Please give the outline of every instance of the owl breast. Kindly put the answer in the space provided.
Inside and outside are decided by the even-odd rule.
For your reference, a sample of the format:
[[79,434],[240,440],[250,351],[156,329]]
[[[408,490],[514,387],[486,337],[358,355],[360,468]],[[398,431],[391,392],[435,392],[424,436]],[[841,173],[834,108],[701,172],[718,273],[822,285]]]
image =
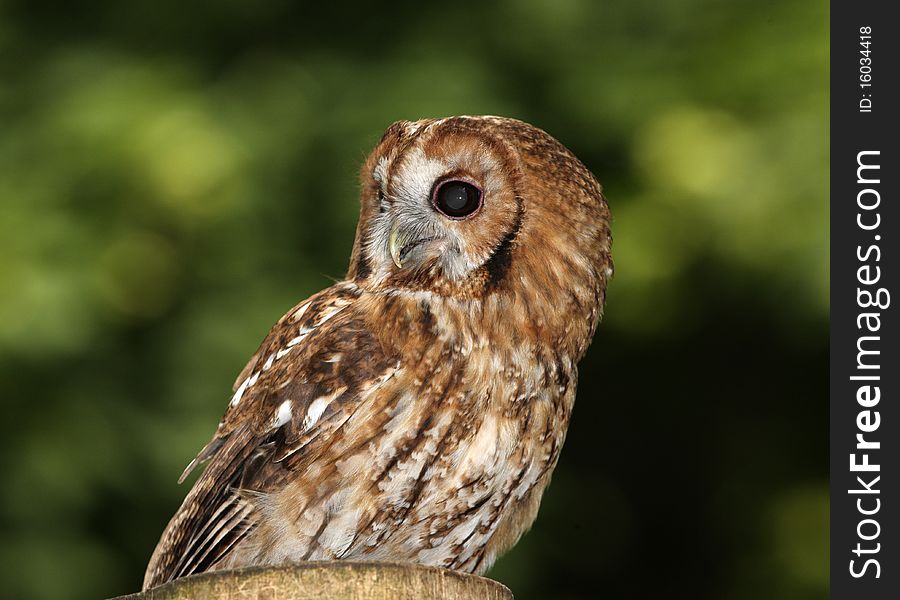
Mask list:
[[[403,560],[479,573],[488,569],[496,554],[494,536],[501,532],[500,546],[510,546],[530,524],[530,519],[511,527],[504,520],[539,499],[558,457],[574,398],[574,363],[556,355],[550,361],[537,346],[501,348],[442,334],[440,309],[430,308],[431,343],[418,348],[406,342],[400,363],[390,377],[367,391],[360,408],[342,426],[340,435],[310,445],[291,469],[305,472],[304,480],[255,501],[263,512],[259,527],[232,554],[233,564],[276,564],[306,560],[348,559],[365,560]],[[407,331],[421,321],[421,303],[408,310]]]

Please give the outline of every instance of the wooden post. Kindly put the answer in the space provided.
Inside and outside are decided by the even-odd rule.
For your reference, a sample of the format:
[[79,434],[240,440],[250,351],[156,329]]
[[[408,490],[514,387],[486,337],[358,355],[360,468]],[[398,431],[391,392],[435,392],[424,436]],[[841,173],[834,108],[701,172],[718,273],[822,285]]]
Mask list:
[[513,594],[502,584],[485,578],[444,569],[408,564],[368,562],[330,561],[306,563],[292,566],[244,569],[206,573],[179,579],[144,592],[120,597],[114,600],[185,600],[189,599],[234,600],[513,600]]

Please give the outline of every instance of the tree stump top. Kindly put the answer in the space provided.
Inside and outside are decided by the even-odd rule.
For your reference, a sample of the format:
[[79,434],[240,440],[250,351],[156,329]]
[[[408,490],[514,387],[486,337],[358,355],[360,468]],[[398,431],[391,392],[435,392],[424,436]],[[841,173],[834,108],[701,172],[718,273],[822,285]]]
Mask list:
[[336,561],[326,561],[279,567],[252,568],[204,573],[176,580],[144,592],[120,597],[114,600],[184,600],[189,599],[244,600],[513,600],[513,595],[504,585],[489,579],[439,568],[396,563]]

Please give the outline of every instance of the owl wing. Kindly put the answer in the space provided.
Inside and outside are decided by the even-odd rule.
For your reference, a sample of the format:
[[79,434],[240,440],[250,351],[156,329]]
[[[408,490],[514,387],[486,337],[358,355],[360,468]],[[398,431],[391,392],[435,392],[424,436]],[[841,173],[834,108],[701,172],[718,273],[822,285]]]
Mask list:
[[396,359],[387,356],[354,306],[360,293],[354,285],[346,283],[331,287],[293,308],[275,325],[243,372],[214,437],[183,472],[180,482],[200,463],[209,462],[163,533],[146,570],[144,590],[185,575],[206,571],[227,556],[230,550],[255,527],[253,495],[280,488],[290,477],[310,441],[333,435],[365,401],[367,391],[391,378],[399,367]]

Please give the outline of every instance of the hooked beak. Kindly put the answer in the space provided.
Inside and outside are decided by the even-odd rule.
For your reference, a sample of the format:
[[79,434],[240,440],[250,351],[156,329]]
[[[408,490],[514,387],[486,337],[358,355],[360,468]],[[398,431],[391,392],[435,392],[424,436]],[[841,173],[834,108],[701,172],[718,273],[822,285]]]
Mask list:
[[412,253],[419,258],[413,258],[412,262],[420,261],[422,258],[416,250],[440,239],[440,236],[433,235],[431,236],[420,237],[410,231],[402,229],[394,225],[390,232],[388,241],[389,251],[392,259],[394,263],[398,268],[402,269]]
[[401,236],[397,228],[393,227],[391,230],[389,237],[389,250],[394,263],[398,268],[402,268],[401,253],[404,247],[405,241]]

